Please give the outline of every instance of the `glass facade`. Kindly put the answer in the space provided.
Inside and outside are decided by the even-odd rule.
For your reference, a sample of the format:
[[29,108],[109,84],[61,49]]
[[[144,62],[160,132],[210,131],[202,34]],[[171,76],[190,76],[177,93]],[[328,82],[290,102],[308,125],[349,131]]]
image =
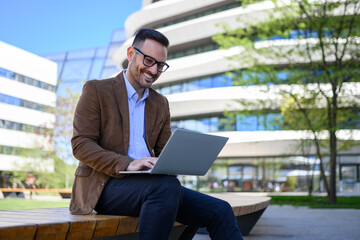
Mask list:
[[313,184],[314,191],[318,192],[322,191],[323,187],[321,183],[320,172],[317,166],[318,160],[313,156],[304,157],[296,156],[291,156],[287,157],[248,158],[234,158],[220,159],[216,161],[205,177],[180,177],[181,181],[190,188],[206,191],[266,191],[270,192],[289,191],[307,191],[309,184]]
[[[315,156],[288,156],[286,157],[246,158],[225,158],[217,160],[206,175],[201,177],[179,176],[179,178],[184,185],[190,188],[206,192],[236,191],[251,192],[265,191],[270,192],[294,192],[292,191],[306,192],[312,184],[313,192],[324,192],[323,180],[320,176],[319,161]],[[359,173],[360,169],[360,156],[347,156],[339,155],[339,166],[337,169],[337,190],[341,192],[360,192],[360,187]],[[324,158],[325,171],[329,171],[329,157]]]
[[57,94],[62,96],[66,95],[66,91],[69,90],[73,92],[80,92],[85,81],[93,79],[103,79],[109,77],[119,71],[115,64],[111,58],[115,50],[121,46],[121,45],[126,39],[125,33],[123,29],[117,29],[113,31],[109,45],[85,49],[75,50],[63,52],[46,54],[41,56],[56,62],[58,66],[58,74],[57,72],[58,79]]
[[180,83],[173,84],[169,84],[162,86],[158,86],[153,89],[157,90],[160,94],[166,95],[185,92],[211,88],[226,87],[233,86],[233,81],[231,77],[223,74],[219,74],[221,75],[217,75],[199,78],[183,81]]
[[[284,69],[277,69],[276,71],[269,73],[255,73],[245,69],[242,69],[236,72],[224,73],[210,76],[206,76],[190,79],[180,80],[173,84],[164,84],[160,86],[156,86],[155,89],[159,92],[165,95],[193,91],[210,88],[240,86],[250,86],[267,84],[267,86],[285,84],[295,84],[312,83],[319,80],[319,76],[323,73],[319,70],[314,74],[309,73],[309,70],[301,68],[288,70],[284,65]],[[354,75],[360,74],[359,70],[351,69]],[[347,77],[347,81],[351,81],[350,73]]]
[[207,133],[208,132],[231,131],[264,131],[283,130],[282,123],[282,117],[280,113],[268,113],[266,114],[260,114],[246,115],[238,114],[233,118],[228,117],[221,115],[220,117],[219,115],[207,117],[201,117],[188,119],[174,120],[171,121],[172,128],[181,128],[196,131]]
[[168,60],[178,58],[192,55],[200,53],[207,52],[219,49],[219,45],[215,43],[211,42],[210,43],[204,44],[197,46],[195,46],[177,51],[172,51],[168,53],[168,57],[167,58]]

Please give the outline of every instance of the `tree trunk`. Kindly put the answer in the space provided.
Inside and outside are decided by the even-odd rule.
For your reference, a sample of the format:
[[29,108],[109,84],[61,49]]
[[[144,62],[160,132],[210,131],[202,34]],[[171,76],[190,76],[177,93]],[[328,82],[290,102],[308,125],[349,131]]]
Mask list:
[[328,200],[330,204],[336,204],[336,167],[337,163],[336,158],[337,152],[336,135],[335,131],[330,131],[330,183],[330,187],[329,191]]
[[328,110],[329,122],[329,127],[330,141],[329,145],[330,149],[330,187],[329,191],[328,200],[330,204],[336,204],[336,176],[337,154],[337,138],[336,134],[337,126],[337,100],[336,87],[335,89],[333,85],[333,97],[331,103],[331,105]]
[[322,155],[321,153],[319,140],[317,138],[315,134],[314,135],[314,139],[317,155],[320,161],[320,165],[321,179],[323,180],[324,184],[325,191],[327,192],[328,196],[330,196],[330,192],[327,180],[327,176],[325,174],[324,164]]

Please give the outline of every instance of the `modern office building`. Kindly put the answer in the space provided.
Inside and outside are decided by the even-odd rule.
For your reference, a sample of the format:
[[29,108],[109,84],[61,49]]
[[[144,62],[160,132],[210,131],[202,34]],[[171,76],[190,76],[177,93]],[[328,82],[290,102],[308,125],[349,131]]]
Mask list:
[[[235,121],[231,121],[224,115],[224,111],[241,110],[235,100],[261,98],[261,87],[257,86],[239,87],[225,73],[232,70],[236,63],[230,61],[225,57],[240,53],[240,48],[235,47],[228,50],[222,50],[212,41],[212,37],[222,31],[216,24],[226,22],[231,27],[238,27],[245,22],[237,21],[239,15],[244,19],[254,16],[261,16],[263,9],[267,5],[258,4],[244,9],[239,1],[231,0],[166,0],[158,1],[144,0],[142,9],[129,17],[125,24],[126,35],[128,39],[114,54],[113,59],[120,68],[126,68],[126,49],[131,44],[134,35],[139,29],[144,27],[157,29],[166,35],[170,41],[168,56],[169,70],[160,77],[153,87],[166,96],[170,103],[173,128],[182,128],[230,137],[230,139],[209,173],[205,178],[183,178],[184,183],[192,187],[226,188],[230,190],[255,191],[276,190],[292,177],[296,179],[296,189],[300,191],[306,190],[306,178],[309,174],[309,163],[316,163],[315,153],[312,149],[305,154],[297,147],[300,139],[307,138],[306,131],[290,130],[284,130],[281,125],[268,124],[274,119],[282,118],[280,110],[275,110],[265,115],[242,116],[238,114]],[[352,148],[338,153],[338,181],[339,191],[360,191],[359,175],[360,163],[360,147],[357,145]],[[322,191],[318,168],[315,169],[315,191]],[[358,131],[353,138],[359,142]]]
[[0,41],[0,139],[0,178],[1,187],[7,187],[9,174],[5,172],[24,170],[22,171],[53,171],[54,167],[51,160],[44,158],[39,155],[39,151],[52,151],[54,147],[48,133],[54,128],[55,117],[53,109],[56,105],[56,77],[57,65],[53,62]]

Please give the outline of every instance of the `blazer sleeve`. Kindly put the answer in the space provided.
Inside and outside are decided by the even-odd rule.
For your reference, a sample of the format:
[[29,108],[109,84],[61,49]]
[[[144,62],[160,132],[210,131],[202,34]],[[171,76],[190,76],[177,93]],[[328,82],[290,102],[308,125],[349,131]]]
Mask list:
[[71,140],[73,155],[80,161],[97,171],[113,177],[120,177],[121,175],[117,173],[121,170],[125,170],[133,159],[115,152],[104,149],[99,144],[100,139],[101,117],[101,111],[98,93],[96,87],[91,81],[85,84],[83,88],[82,94],[79,100],[75,111],[73,123],[73,136]]

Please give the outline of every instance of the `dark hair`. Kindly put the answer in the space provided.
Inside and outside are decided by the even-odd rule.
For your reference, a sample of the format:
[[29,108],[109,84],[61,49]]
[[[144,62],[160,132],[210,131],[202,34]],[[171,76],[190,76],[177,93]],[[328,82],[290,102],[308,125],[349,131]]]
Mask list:
[[144,28],[145,29],[140,29],[137,33],[133,41],[132,46],[136,46],[141,47],[142,45],[146,39],[150,39],[154,40],[158,42],[167,48],[168,48],[169,44],[169,41],[166,36],[161,33],[157,31],[152,29],[148,29]]

